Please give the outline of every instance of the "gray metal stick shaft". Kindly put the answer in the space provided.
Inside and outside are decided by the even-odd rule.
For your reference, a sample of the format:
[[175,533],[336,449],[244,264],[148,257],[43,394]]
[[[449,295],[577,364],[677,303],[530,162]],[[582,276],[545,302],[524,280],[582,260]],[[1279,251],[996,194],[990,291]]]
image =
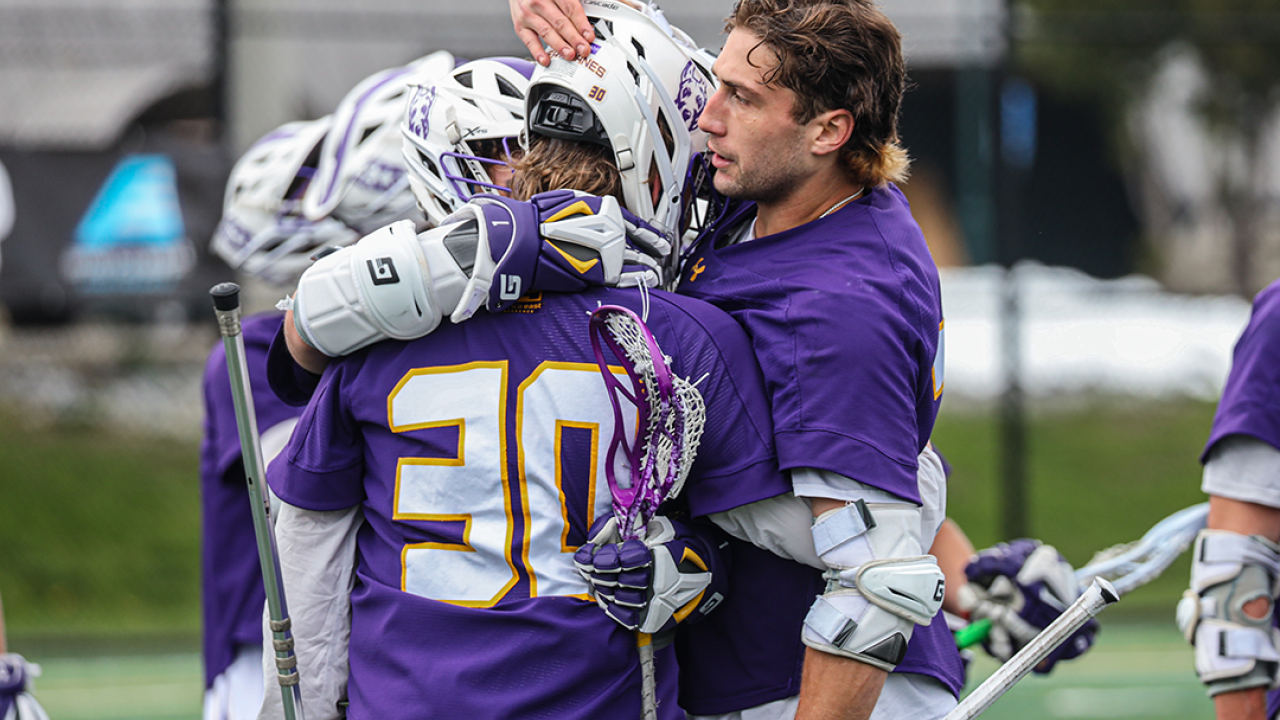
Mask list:
[[304,720],[300,686],[291,627],[279,563],[279,557],[271,522],[269,496],[265,480],[265,471],[240,321],[239,287],[233,283],[221,283],[210,290],[224,345],[257,545],[267,601],[277,672],[286,720]]
[[1105,608],[1118,600],[1119,596],[1110,582],[1102,578],[1095,578],[1091,586],[1056,619],[999,668],[951,711],[943,720],[969,720],[983,712],[1076,631]]

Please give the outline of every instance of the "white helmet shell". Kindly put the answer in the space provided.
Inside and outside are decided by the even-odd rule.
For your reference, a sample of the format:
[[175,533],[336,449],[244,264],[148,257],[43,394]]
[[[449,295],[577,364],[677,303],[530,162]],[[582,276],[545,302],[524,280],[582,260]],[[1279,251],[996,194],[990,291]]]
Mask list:
[[[622,176],[623,194],[627,209],[658,228],[672,240],[678,237],[686,203],[685,190],[693,155],[706,151],[706,135],[696,123],[713,89],[713,81],[686,35],[665,28],[649,15],[609,0],[583,0],[583,9],[595,28],[597,40],[589,57],[569,62],[553,55],[550,66],[536,69],[529,91],[529,132],[610,146]],[[649,181],[654,174],[660,187],[655,191]],[[670,145],[663,140],[664,132],[671,137]]]
[[331,118],[327,116],[315,121],[289,123],[264,136],[239,159],[231,171],[224,198],[223,216],[213,235],[210,248],[232,268],[279,286],[292,286],[311,263],[311,255],[324,246],[345,246],[359,238],[358,234],[331,217],[312,222],[301,215],[301,198],[313,176],[319,147],[331,127]]
[[534,64],[528,61],[505,57],[481,59],[463,64],[435,83],[425,83],[412,88],[402,125],[404,163],[408,171],[410,187],[431,224],[438,224],[478,192],[492,192],[509,189],[495,184],[488,167],[500,162],[476,153],[475,141],[492,140],[511,142],[518,137],[524,126],[526,95]]
[[410,84],[432,82],[447,75],[455,66],[455,58],[447,51],[439,51],[401,67],[382,71],[367,78],[348,92],[334,113],[334,127],[323,144],[317,174],[303,200],[303,210],[306,217],[315,220],[331,216],[364,234],[401,219],[420,220],[408,183],[402,158],[398,125],[403,113]]

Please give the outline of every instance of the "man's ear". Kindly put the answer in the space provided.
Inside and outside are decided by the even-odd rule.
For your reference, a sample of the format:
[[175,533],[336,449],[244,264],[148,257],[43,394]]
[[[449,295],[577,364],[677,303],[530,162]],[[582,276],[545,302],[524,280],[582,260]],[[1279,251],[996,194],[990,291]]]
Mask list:
[[811,152],[816,155],[825,155],[839,150],[851,137],[855,123],[852,113],[846,109],[838,109],[824,112],[817,115],[809,123],[815,129],[810,146]]

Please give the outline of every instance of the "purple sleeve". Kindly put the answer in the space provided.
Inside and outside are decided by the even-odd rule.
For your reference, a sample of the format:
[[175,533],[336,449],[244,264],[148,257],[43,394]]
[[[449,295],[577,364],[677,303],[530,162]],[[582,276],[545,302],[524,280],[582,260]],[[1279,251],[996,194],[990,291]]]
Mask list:
[[669,316],[650,323],[660,335],[672,328],[682,329],[675,338],[658,338],[670,344],[675,372],[697,383],[706,403],[706,423],[694,466],[684,492],[694,516],[708,515],[791,491],[790,481],[779,469],[773,442],[773,429],[762,375],[744,331],[731,317],[710,305],[680,296],[671,296],[672,305],[654,305]]
[[267,355],[266,375],[270,388],[281,401],[290,406],[301,407],[306,405],[315,391],[320,378],[304,369],[294,360],[288,349],[282,324],[272,340]]
[[1232,367],[1214,418],[1210,436],[1201,455],[1201,462],[1205,462],[1213,446],[1224,437],[1235,434],[1249,435],[1280,449],[1280,281],[1276,281],[1259,293],[1254,303],[1251,319],[1234,348]]
[[301,508],[318,511],[330,511],[348,508],[364,501],[364,440],[344,400],[344,378],[356,371],[365,355],[336,360],[327,368],[311,401],[304,412],[286,448],[272,463],[267,475],[272,490],[284,501]]

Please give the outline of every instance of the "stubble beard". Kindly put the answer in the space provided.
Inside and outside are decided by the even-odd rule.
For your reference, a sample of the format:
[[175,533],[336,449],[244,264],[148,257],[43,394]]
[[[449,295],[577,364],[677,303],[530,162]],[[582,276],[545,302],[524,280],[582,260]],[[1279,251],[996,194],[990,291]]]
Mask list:
[[807,176],[801,165],[793,155],[781,152],[773,152],[759,158],[745,167],[740,158],[733,164],[737,171],[734,177],[727,177],[723,171],[717,173],[714,179],[715,189],[722,195],[732,199],[756,202],[760,204],[777,204],[787,200],[796,191]]

